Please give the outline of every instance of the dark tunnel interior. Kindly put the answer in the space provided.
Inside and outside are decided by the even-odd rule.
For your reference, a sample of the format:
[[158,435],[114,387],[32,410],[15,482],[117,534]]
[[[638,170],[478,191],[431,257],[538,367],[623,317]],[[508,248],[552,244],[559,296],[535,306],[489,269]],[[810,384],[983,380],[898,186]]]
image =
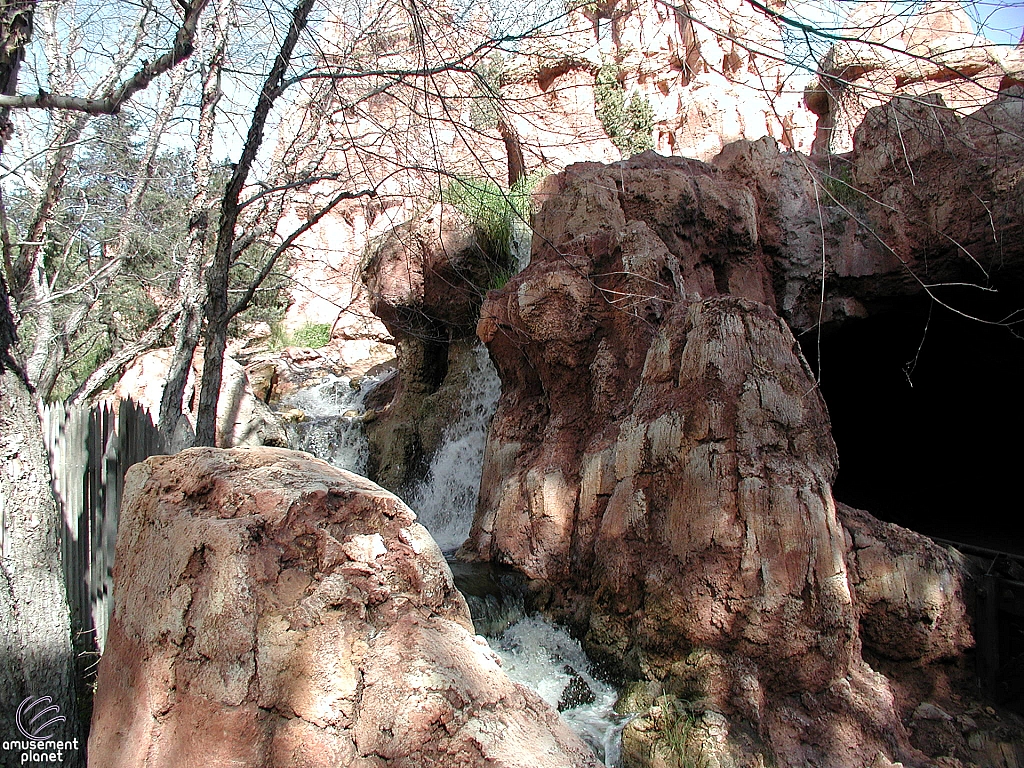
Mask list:
[[829,410],[841,465],[833,493],[838,501],[869,511],[877,517],[929,535],[991,549],[1024,554],[1024,339],[1005,326],[990,325],[962,317],[923,297],[905,302],[899,308],[850,323],[817,339],[806,333],[801,340],[806,356],[816,370],[819,344],[821,388]]

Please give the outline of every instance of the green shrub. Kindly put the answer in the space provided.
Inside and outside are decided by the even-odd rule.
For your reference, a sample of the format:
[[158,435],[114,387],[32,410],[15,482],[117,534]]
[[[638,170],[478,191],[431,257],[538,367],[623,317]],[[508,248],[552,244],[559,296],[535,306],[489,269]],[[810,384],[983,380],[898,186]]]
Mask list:
[[477,239],[488,260],[488,270],[489,278],[486,285],[480,287],[486,290],[500,288],[517,270],[513,248],[513,238],[517,221],[529,224],[531,209],[531,192],[542,176],[533,175],[522,179],[509,190],[505,190],[489,179],[462,178],[453,180],[442,195],[442,201],[453,206],[461,212],[474,227]]
[[852,207],[859,208],[863,206],[865,195],[853,185],[852,166],[848,163],[844,162],[824,171],[822,185],[824,193],[822,197],[822,204],[830,207],[835,206]]
[[699,716],[691,711],[688,702],[678,700],[670,696],[661,696],[657,702],[661,709],[659,718],[660,731],[659,736],[680,768],[706,768],[708,761],[698,738],[692,738]]
[[271,325],[271,333],[267,343],[270,351],[278,351],[289,346],[307,347],[317,349],[325,346],[330,342],[331,324],[324,324],[307,322],[291,333],[287,332],[280,321]]
[[307,322],[297,329],[292,335],[292,345],[317,349],[325,346],[330,342],[331,336],[331,325]]
[[627,101],[625,89],[619,78],[621,70],[618,65],[609,62],[602,65],[597,74],[595,86],[596,115],[602,124],[608,136],[620,150],[625,158],[653,148],[653,111],[650,104],[644,96],[637,94]]

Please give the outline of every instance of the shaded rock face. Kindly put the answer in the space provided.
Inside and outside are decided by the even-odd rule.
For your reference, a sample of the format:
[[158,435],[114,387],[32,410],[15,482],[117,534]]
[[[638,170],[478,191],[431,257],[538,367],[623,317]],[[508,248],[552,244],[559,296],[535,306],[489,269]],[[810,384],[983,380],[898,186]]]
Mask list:
[[115,579],[116,609],[100,670],[89,748],[89,764],[101,767],[213,765],[252,766],[599,766],[588,750],[544,702],[503,675],[486,643],[474,637],[468,610],[437,547],[403,502],[370,482],[302,454],[281,449],[191,449],[173,457],[154,457],[130,470],[119,533]]
[[374,245],[362,269],[361,277],[369,292],[371,309],[397,339],[414,334],[436,336],[439,329],[451,329],[456,337],[471,335],[480,304],[492,274],[506,265],[492,263],[480,245],[472,224],[453,206],[439,203],[390,232]]
[[[588,648],[627,676],[656,682],[662,692],[715,717],[697,717],[723,764],[752,765],[764,757],[783,765],[861,766],[926,760],[905,725],[922,699],[953,687],[973,640],[964,600],[965,569],[960,561],[923,538],[834,503],[831,488],[838,467],[826,409],[792,332],[856,319],[923,291],[929,278],[1018,280],[1021,264],[1019,169],[1009,118],[1020,104],[1008,95],[986,107],[986,132],[934,104],[920,103],[921,120],[906,127],[907,155],[897,155],[890,110],[869,112],[848,162],[863,197],[830,199],[819,167],[764,140],[728,146],[711,164],[645,155],[610,166],[579,163],[543,186],[532,262],[501,291],[487,294],[478,328],[502,377],[503,393],[490,432],[477,515],[463,556],[507,563],[526,573],[540,605],[579,629]],[[649,704],[652,715],[627,728],[627,753],[665,723],[666,704]]]
[[509,268],[484,251],[475,228],[455,207],[441,203],[395,229],[372,246],[373,250],[362,268],[362,279],[370,296],[372,308],[395,338],[398,374],[392,388],[369,401],[377,416],[367,427],[371,455],[369,473],[373,479],[397,493],[405,494],[423,475],[440,442],[445,428],[459,411],[459,404],[471,363],[475,326],[486,289],[500,271]]
[[[370,454],[367,474],[383,486],[408,499],[416,484],[424,478],[432,458],[444,440],[445,430],[458,418],[470,384],[469,377],[475,375],[474,349],[478,343],[477,339],[464,339],[450,343],[446,351],[446,368],[444,377],[432,391],[402,388],[403,382],[395,376],[369,394],[366,404],[375,416],[364,423]],[[415,361],[405,356],[406,368],[415,370]],[[406,350],[399,346],[400,356]]]
[[[758,245],[771,279],[770,303],[798,334],[820,326],[826,328],[893,309],[908,297],[926,295],[986,320],[998,321],[1011,311],[1024,283],[1024,201],[1019,190],[1024,144],[1016,127],[1024,116],[1024,90],[1015,87],[967,118],[960,117],[937,97],[901,100],[870,110],[858,130],[853,153],[810,161],[794,153],[779,154],[768,141],[737,142],[729,146],[711,163],[729,179],[744,185],[756,200]],[[993,288],[1009,294],[1008,301],[996,294],[986,293],[984,303],[972,300],[972,290],[957,283]]]
[[967,571],[966,564],[959,562],[960,555],[906,529],[879,521],[866,512],[839,504],[836,510],[847,536],[847,565],[856,598],[856,605],[864,647],[881,657],[892,660],[927,662],[948,657],[963,645],[965,629],[970,625],[958,575]]
[[[287,437],[282,425],[263,399],[255,394],[245,369],[230,356],[225,356],[223,375],[217,411],[217,444],[224,447],[245,445],[254,446],[264,445],[283,446],[287,444]],[[170,347],[151,351],[139,357],[124,373],[112,390],[114,399],[134,399],[155,415],[158,411],[173,351]],[[184,411],[176,427],[167,431],[173,433],[171,450],[178,450],[193,444],[198,396],[196,384],[202,373],[202,352],[197,349],[189,376],[184,396]]]

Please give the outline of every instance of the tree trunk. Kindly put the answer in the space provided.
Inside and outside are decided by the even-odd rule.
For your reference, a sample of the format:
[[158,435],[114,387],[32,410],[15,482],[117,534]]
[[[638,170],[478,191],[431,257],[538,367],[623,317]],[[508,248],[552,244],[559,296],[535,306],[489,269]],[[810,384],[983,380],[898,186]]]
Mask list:
[[[73,742],[75,748],[64,752],[65,765],[84,766],[84,749],[75,695],[74,671],[69,610],[59,558],[58,535],[60,520],[50,486],[50,475],[38,417],[23,372],[14,359],[15,327],[10,307],[7,281],[0,273],[0,733],[4,739],[17,739],[20,732],[16,721],[19,706],[29,698],[50,697],[65,719],[44,731],[53,739]],[[34,0],[2,0],[0,10],[0,93],[12,94],[17,78],[18,68],[31,33]],[[12,129],[5,110],[0,115],[0,152]],[[3,764],[21,764],[22,756],[20,749],[2,755]],[[5,253],[5,263],[10,263],[10,253]]]
[[[61,522],[49,485],[50,477],[40,426],[32,397],[19,372],[3,366],[0,371],[0,509],[2,553],[0,560],[0,732],[5,740],[20,738],[15,716],[20,704],[27,698],[50,697],[66,719],[50,732],[58,740],[82,739],[75,692],[70,618],[59,555],[58,533]],[[65,752],[65,765],[84,765],[85,744],[78,742],[78,750]],[[19,764],[21,756],[13,751],[0,757],[2,764]],[[5,310],[0,322],[10,323],[10,314]]]
[[229,270],[235,253],[236,226],[241,209],[240,195],[253,163],[262,144],[266,124],[271,108],[284,89],[284,79],[300,34],[306,27],[314,0],[299,0],[292,12],[292,21],[269,74],[261,90],[242,153],[223,196],[215,253],[208,271],[206,316],[207,320],[206,344],[196,428],[196,446],[212,446],[216,444],[216,417],[227,337],[227,327],[231,317],[228,295]]
[[222,95],[221,76],[226,50],[229,14],[227,3],[215,3],[216,12],[209,18],[201,39],[208,48],[204,53],[205,67],[193,179],[195,192],[189,211],[190,242],[183,271],[178,284],[181,312],[175,333],[175,346],[161,400],[158,424],[168,443],[175,449],[184,448],[177,427],[184,411],[184,396],[192,366],[192,361],[202,328],[205,288],[202,280],[203,264],[205,260],[211,200],[211,162],[217,106]]

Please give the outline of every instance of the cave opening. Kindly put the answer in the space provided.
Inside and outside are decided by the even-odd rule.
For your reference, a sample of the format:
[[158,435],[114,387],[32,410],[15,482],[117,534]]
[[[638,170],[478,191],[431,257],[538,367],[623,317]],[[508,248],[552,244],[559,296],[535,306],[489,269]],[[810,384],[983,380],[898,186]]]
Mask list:
[[[836,500],[868,511],[877,517],[934,537],[1024,555],[1024,486],[1024,451],[1021,447],[1024,430],[1024,339],[1005,326],[988,325],[959,315],[924,297],[908,299],[866,319],[853,321],[818,338],[811,332],[800,339],[809,362],[820,372],[821,389],[827,404],[839,455],[839,471],[834,490]],[[1003,308],[985,308],[1003,318]],[[1011,306],[1016,295],[999,302]]]

